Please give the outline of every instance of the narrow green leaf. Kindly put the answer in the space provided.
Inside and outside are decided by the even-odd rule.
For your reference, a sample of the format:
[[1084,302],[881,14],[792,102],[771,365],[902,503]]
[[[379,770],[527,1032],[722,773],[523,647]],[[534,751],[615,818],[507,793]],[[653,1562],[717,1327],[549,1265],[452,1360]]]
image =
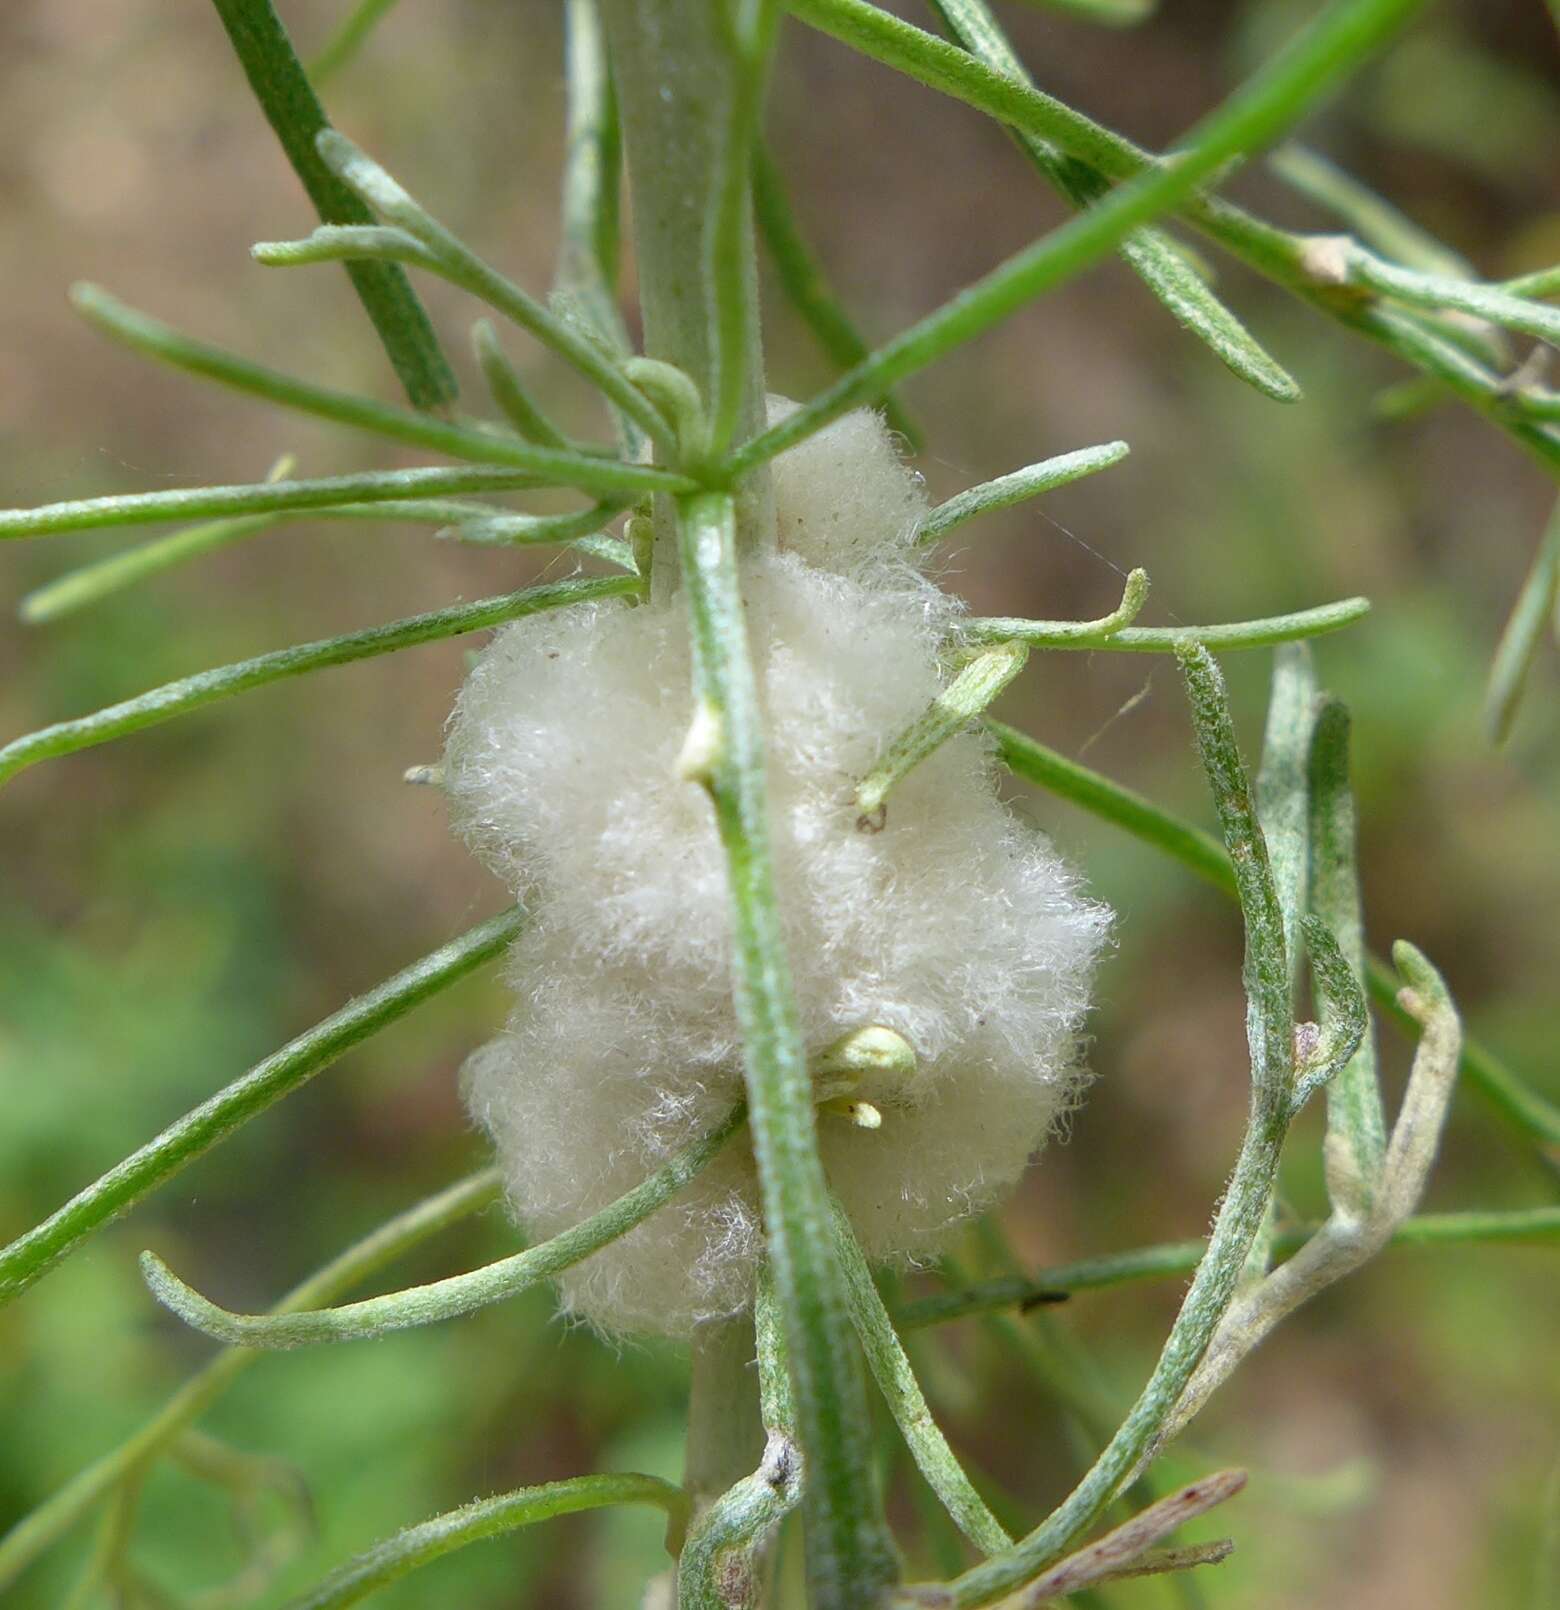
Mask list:
[[150,357],[285,408],[430,449],[454,457],[488,463],[524,465],[530,462],[527,450],[505,435],[461,426],[301,380],[196,339],[126,305],[95,285],[80,283],[71,288],[71,301],[78,312],[102,332]]
[[658,414],[624,377],[615,359],[591,338],[555,314],[476,255],[448,229],[436,220],[389,174],[338,131],[326,127],[318,135],[315,146],[327,167],[380,216],[415,239],[431,256],[430,263],[445,277],[488,303],[556,353],[663,447],[668,446],[666,429]]
[[1475,275],[1470,263],[1352,175],[1321,154],[1292,141],[1270,154],[1267,166],[1294,189],[1344,222],[1363,242],[1406,267],[1447,278],[1472,279]]
[[1525,275],[1504,281],[1501,286],[1508,294],[1537,299],[1560,295],[1560,264]]
[[1514,720],[1545,625],[1560,602],[1560,502],[1556,502],[1535,558],[1505,625],[1492,662],[1485,689],[1484,721],[1492,743],[1504,743]]
[[[322,220],[335,225],[371,222],[363,203],[320,160],[314,139],[327,125],[325,115],[270,0],[212,0],[258,102]],[[429,410],[454,401],[457,385],[426,314],[401,269],[390,264],[360,263],[348,265],[348,274],[414,407]]]
[[[1172,315],[1189,332],[1199,337],[1233,373],[1276,401],[1296,401],[1301,394],[1298,384],[1257,342],[1189,264],[1175,242],[1157,229],[1143,229],[1128,236],[1119,247],[1122,256]],[[1033,89],[1033,82],[985,0],[929,0],[956,42],[994,71]],[[1109,192],[1110,182],[1103,174],[1036,135],[1014,129],[1014,139],[1039,172],[1076,208],[1090,207]],[[1139,16],[1150,8],[1138,6]]]
[[1293,1078],[1293,1028],[1282,912],[1217,666],[1205,648],[1191,644],[1178,651],[1198,744],[1232,870],[1247,937],[1243,977],[1247,1001],[1247,1034],[1251,1060],[1251,1114],[1240,1152],[1205,1251],[1153,1373],[1120,1427],[1074,1491],[1044,1522],[1010,1549],[972,1568],[952,1583],[954,1607],[980,1606],[1015,1590],[1063,1557],[1075,1539],[1101,1515],[1167,1424],[1231,1300],[1271,1199],[1283,1140],[1288,1125]]
[[1350,625],[1369,612],[1369,600],[1354,598],[1304,611],[1250,621],[1197,627],[1155,627],[1109,626],[1121,614],[1120,610],[1098,622],[1031,621],[1020,618],[973,618],[958,624],[958,633],[965,641],[978,642],[1014,640],[1045,648],[1084,650],[1107,649],[1125,652],[1178,653],[1192,644],[1219,652],[1272,645],[1322,635]]
[[762,721],[737,571],[733,503],[730,495],[707,493],[681,500],[677,511],[683,580],[690,610],[698,743],[684,765],[708,787],[727,862],[734,944],[733,995],[744,1044],[744,1063],[768,1243],[792,1362],[799,1430],[808,1472],[805,1497],[811,1579],[821,1606],[847,1610],[868,1604],[896,1573],[892,1546],[880,1513],[871,1468],[871,1433],[854,1351],[844,1279],[832,1241],[829,1200],[816,1142],[813,1096],[786,958],[770,848]]
[[517,906],[477,926],[352,1001],[181,1118],[66,1203],[56,1213],[0,1251],[0,1306],[14,1298],[82,1243],[199,1156],[351,1049],[436,993],[452,985],[504,949],[518,933],[525,916]]
[[1074,15],[1099,25],[1111,27],[1127,27],[1139,24],[1155,13],[1160,0],[1027,0],[1030,4]]
[[674,1521],[684,1515],[687,1497],[680,1488],[652,1475],[610,1474],[572,1478],[476,1501],[392,1535],[335,1572],[316,1587],[288,1601],[283,1610],[340,1610],[435,1560],[468,1545],[559,1516],[624,1504],[648,1504],[664,1510]]
[[[793,446],[853,406],[880,398],[902,379],[997,324],[1026,303],[1097,261],[1139,226],[1189,198],[1230,159],[1267,145],[1326,95],[1418,9],[1424,0],[1335,0],[1315,22],[1189,133],[1175,162],[1148,171],[1014,257],[893,340],[823,393],[737,450],[728,467],[736,475]],[[912,55],[942,42],[900,23],[858,0],[790,0],[793,13],[853,44],[901,29],[911,36]],[[948,47],[968,67],[980,67],[965,52]],[[996,74],[989,75],[1009,91],[1022,88]]]
[[[802,231],[788,197],[782,177],[766,144],[760,139],[754,149],[752,183],[753,202],[758,231],[772,259],[782,289],[827,355],[842,368],[851,368],[866,358],[871,350],[828,281],[823,266]],[[891,393],[882,400],[888,424],[917,449],[921,443],[921,433]]]
[[[1053,1300],[1060,1294],[1080,1293],[1144,1280],[1178,1278],[1195,1270],[1208,1244],[1201,1239],[1155,1245],[1042,1268],[1029,1277],[1006,1277],[962,1285],[904,1304],[893,1313],[894,1323],[902,1332]],[[1560,1244],[1560,1204],[1529,1209],[1428,1214],[1406,1219],[1393,1233],[1388,1244],[1401,1247],[1471,1244]],[[1286,1226],[1275,1234],[1273,1250],[1278,1257],[1288,1257],[1307,1243],[1323,1225],[1319,1222]]]
[[832,1204],[834,1242],[845,1276],[853,1323],[869,1368],[918,1468],[963,1534],[987,1556],[1010,1547],[1012,1540],[981,1498],[934,1420],[846,1215],[836,1199]]
[[86,716],[44,728],[0,747],[0,784],[40,761],[84,750],[278,680],[487,628],[545,610],[602,599],[641,593],[644,585],[634,576],[563,581],[411,617],[359,632],[287,648],[185,677]]
[[683,477],[647,467],[524,447],[535,467],[527,470],[428,467],[284,482],[193,488],[69,501],[33,508],[0,511],[0,539],[209,516],[245,515],[290,510],[324,510],[333,505],[373,503],[422,498],[427,493],[496,492],[562,484],[606,495],[688,490],[692,484]]
[[1029,654],[1024,644],[1002,643],[973,656],[954,679],[915,722],[891,741],[878,764],[857,787],[855,801],[863,823],[871,826],[877,823],[890,790],[910,771],[958,733],[991,704],[1021,670]]
[[1362,982],[1328,926],[1313,914],[1305,914],[1298,925],[1309,955],[1322,1028],[1319,1042],[1297,1061],[1292,1111],[1298,1113],[1317,1089],[1330,1085],[1351,1062],[1366,1038],[1369,1022]]
[[[1367,969],[1360,888],[1356,866],[1356,821],[1349,763],[1350,717],[1341,701],[1325,697],[1318,708],[1309,754],[1310,836],[1309,907],[1336,938],[1355,979],[1363,983]],[[1374,1033],[1367,1021],[1356,1054],[1327,1086],[1328,1147],[1347,1154],[1328,1165],[1334,1186],[1341,1189],[1344,1174],[1353,1182],[1354,1206],[1368,1206],[1386,1148],[1386,1132],[1377,1072]],[[1324,1033],[1331,1032],[1333,1006],[1323,990],[1321,1024]]]
[[576,308],[610,349],[626,356],[631,349],[618,306],[616,289],[619,270],[622,142],[615,95],[597,0],[564,0],[565,52],[568,114],[567,141],[563,175],[559,257],[554,286],[567,305]]
[[741,421],[749,390],[748,357],[756,294],[751,247],[751,169],[762,117],[769,68],[780,15],[780,0],[750,0],[749,4],[729,7],[725,18],[733,62],[725,80],[728,95],[725,136],[719,147],[719,173],[709,196],[709,210],[703,222],[702,263],[709,293],[713,359],[708,404],[711,449],[718,456],[726,451]]
[[1284,914],[1285,940],[1290,959],[1292,988],[1297,979],[1300,960],[1298,934],[1300,920],[1307,910],[1310,824],[1308,765],[1318,692],[1310,651],[1303,641],[1282,645],[1276,650],[1262,754],[1256,781],[1258,809]]
[[1560,309],[1513,295],[1498,285],[1428,274],[1397,266],[1356,245],[1339,239],[1338,245],[1346,284],[1362,286],[1399,302],[1436,311],[1452,310],[1555,344],[1560,344]]
[[521,438],[544,446],[567,450],[572,445],[530,395],[502,348],[497,333],[489,321],[481,319],[474,324],[472,331],[473,350],[495,403]]
[[141,1254],[141,1271],[155,1297],[190,1326],[228,1345],[284,1350],[322,1343],[363,1339],[458,1317],[510,1298],[565,1270],[631,1230],[691,1183],[745,1124],[747,1111],[740,1104],[712,1132],[682,1149],[645,1180],[601,1210],[546,1241],[481,1268],[426,1284],[336,1307],[263,1314],[238,1314],[218,1307],[175,1276],[155,1253]]
[[358,0],[308,66],[308,77],[318,88],[341,70],[359,51],[373,29],[395,4],[397,0]]
[[[1135,792],[1063,756],[1010,727],[987,720],[1005,763],[1018,775],[1069,800],[1163,852],[1227,894],[1234,893],[1233,874],[1227,857],[1213,836],[1170,815]],[[1527,1084],[1488,1049],[1467,1038],[1460,1072],[1498,1113],[1525,1135],[1551,1146],[1560,1145],[1560,1109]],[[1374,956],[1366,957],[1366,987],[1373,1002],[1400,1027],[1412,1031],[1412,1021],[1397,1002],[1398,980],[1386,963]]]
[[928,545],[940,540],[975,517],[1016,504],[1101,470],[1123,460],[1129,453],[1128,443],[1119,441],[1073,451],[1036,463],[968,489],[934,508],[923,520],[917,532],[917,542]]

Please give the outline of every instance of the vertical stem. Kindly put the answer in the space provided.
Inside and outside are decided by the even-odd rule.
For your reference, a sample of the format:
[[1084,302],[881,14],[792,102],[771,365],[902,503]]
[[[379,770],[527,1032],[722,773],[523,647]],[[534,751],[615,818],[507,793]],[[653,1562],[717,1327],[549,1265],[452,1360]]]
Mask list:
[[[602,5],[626,148],[635,250],[646,354],[685,370],[713,413],[717,378],[715,289],[709,282],[705,230],[718,215],[734,98],[740,87],[739,65],[720,12],[725,0],[604,0]],[[746,292],[744,392],[735,432],[744,439],[764,426],[764,372],[758,318],[756,262],[750,201],[745,205],[737,257]],[[749,475],[736,493],[738,548],[749,552],[774,543],[774,518],[767,475]],[[675,518],[668,499],[657,506],[653,588],[664,599],[676,574]]]

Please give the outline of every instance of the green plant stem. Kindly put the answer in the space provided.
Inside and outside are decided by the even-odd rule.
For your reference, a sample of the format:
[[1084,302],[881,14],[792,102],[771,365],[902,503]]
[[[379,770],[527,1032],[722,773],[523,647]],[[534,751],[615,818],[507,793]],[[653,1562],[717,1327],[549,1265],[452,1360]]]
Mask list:
[[[1148,1279],[1174,1278],[1194,1271],[1206,1249],[1206,1240],[1196,1239],[1144,1247],[1042,1268],[1029,1277],[1006,1277],[965,1285],[906,1303],[893,1313],[894,1324],[901,1330],[912,1330],[1052,1300],[1060,1293],[1080,1293]],[[1399,1247],[1493,1244],[1560,1244],[1560,1205],[1528,1209],[1424,1214],[1407,1219],[1396,1228],[1387,1244]],[[1280,1258],[1294,1254],[1322,1227],[1320,1221],[1281,1227],[1274,1236],[1273,1251]]]
[[625,378],[617,361],[590,336],[566,322],[479,257],[424,209],[393,177],[344,136],[329,127],[319,133],[315,143],[324,164],[382,218],[411,237],[424,251],[412,257],[486,302],[551,349],[664,448],[670,446],[664,423],[654,408]]
[[554,1517],[623,1504],[647,1504],[663,1509],[674,1523],[686,1510],[686,1498],[679,1487],[649,1475],[614,1474],[577,1477],[479,1500],[394,1534],[342,1567],[312,1589],[288,1601],[283,1610],[340,1610],[454,1550]]
[[642,594],[644,584],[634,575],[560,582],[431,612],[354,633],[287,648],[184,678],[86,716],[38,730],[0,748],[0,785],[37,762],[87,749],[279,680],[476,631],[547,610],[609,598]]
[[[628,165],[645,353],[689,376],[713,419],[717,400],[726,410],[741,390],[733,429],[742,437],[761,429],[765,418],[764,368],[758,321],[757,270],[749,206],[732,189],[739,180],[746,189],[747,169],[733,173],[729,147],[738,98],[753,78],[739,59],[740,36],[770,9],[770,0],[758,0],[756,7],[713,5],[707,0],[603,0],[602,11],[619,94]],[[777,538],[768,473],[735,476],[737,542],[742,551],[770,549]],[[676,586],[679,542],[675,510],[662,498],[655,507],[652,584],[657,601],[669,599]],[[717,249],[710,226],[724,220],[725,234]]]
[[696,729],[706,736],[683,767],[709,791],[727,863],[734,945],[733,994],[744,1047],[744,1063],[767,1236],[794,1374],[799,1431],[808,1470],[805,1498],[809,1569],[816,1604],[828,1610],[864,1610],[893,1577],[894,1561],[872,1480],[870,1427],[854,1350],[845,1283],[833,1239],[829,1198],[817,1149],[812,1084],[807,1068],[782,934],[771,855],[761,716],[737,571],[734,508],[730,496],[704,493],[681,501],[679,512],[683,582],[691,614]]
[[142,1273],[156,1298],[192,1327],[226,1344],[284,1350],[315,1344],[365,1339],[458,1317],[512,1297],[578,1263],[638,1225],[694,1180],[746,1123],[746,1108],[739,1105],[710,1133],[681,1150],[637,1186],[586,1219],[542,1243],[478,1269],[430,1283],[336,1307],[263,1314],[240,1314],[220,1308],[175,1276],[162,1260],[149,1251],[141,1254]]
[[[212,0],[256,98],[321,219],[330,225],[371,222],[371,216],[357,197],[320,161],[315,137],[329,125],[270,0]],[[414,407],[435,409],[454,400],[458,388],[425,312],[403,271],[393,264],[354,263],[346,270]]]
[[616,297],[620,250],[621,130],[597,0],[566,0],[564,12],[566,74],[568,90],[567,142],[563,176],[559,256],[555,284],[558,293],[580,312],[608,348],[626,357],[630,349]]
[[1474,272],[1470,263],[1364,184],[1319,153],[1292,141],[1271,153],[1267,165],[1298,192],[1335,215],[1369,245],[1407,267],[1446,278],[1473,279]]
[[1249,1124],[1205,1253],[1156,1366],[1134,1406],[1092,1468],[1058,1509],[1010,1550],[973,1568],[951,1584],[957,1609],[985,1604],[1023,1585],[1064,1555],[1072,1541],[1105,1510],[1125,1481],[1152,1450],[1235,1293],[1251,1245],[1267,1212],[1290,1114],[1293,1082],[1293,1023],[1281,911],[1217,668],[1206,650],[1191,646],[1179,654],[1201,755],[1235,876],[1246,932],[1245,983],[1252,1084]]
[[[1406,22],[1424,0],[1336,0],[1317,21],[1189,133],[1174,161],[1151,169],[1022,252],[880,349],[874,356],[777,425],[741,447],[729,463],[736,474],[785,450],[855,405],[877,399],[900,380],[1000,322],[1019,307],[1100,259],[1136,228],[1183,202],[1230,159],[1270,143]],[[994,84],[1009,108],[1034,93],[975,62],[970,56],[855,0],[791,0],[790,9],[804,20],[876,55],[878,41],[910,35],[911,56],[889,62],[912,72],[929,46],[947,50],[959,75],[973,73]]]
[[[1367,971],[1362,902],[1356,865],[1355,807],[1349,772],[1350,719],[1346,707],[1336,699],[1324,698],[1317,708],[1306,759],[1309,789],[1309,835],[1308,904],[1336,937],[1354,977],[1363,984]],[[1356,1054],[1327,1088],[1327,1111],[1330,1190],[1343,1191],[1347,1175],[1353,1211],[1367,1213],[1386,1149],[1385,1125],[1377,1069],[1373,1027],[1367,1023]],[[1330,1028],[1324,996],[1322,1023],[1324,1033]]]
[[844,1211],[836,1199],[831,1203],[835,1244],[846,1279],[852,1320],[869,1368],[918,1468],[962,1533],[984,1554],[991,1555],[1009,1547],[1013,1542],[974,1487],[934,1419]]
[[[99,1457],[0,1538],[0,1591],[9,1586],[39,1556],[106,1495],[141,1472],[211,1408],[238,1376],[264,1355],[250,1348],[224,1350],[179,1388],[150,1421],[108,1453]],[[337,1256],[289,1292],[273,1312],[283,1313],[327,1304],[435,1234],[493,1205],[502,1195],[501,1171],[490,1167],[461,1180],[390,1219]]]
[[959,636],[971,642],[1015,641],[1049,649],[1108,650],[1147,653],[1177,653],[1189,645],[1200,645],[1209,650],[1222,652],[1273,645],[1326,634],[1354,623],[1370,610],[1368,599],[1353,598],[1303,611],[1251,621],[1196,627],[1111,627],[1115,614],[1099,622],[1031,621],[1018,618],[973,618],[959,624]]
[[[804,20],[890,66],[1023,132],[1050,141],[1115,182],[1129,181],[1155,169],[1184,171],[1185,154],[1159,159],[1064,104],[974,59],[971,55],[860,0],[796,0],[790,8]],[[1555,472],[1560,466],[1560,433],[1535,427],[1515,416],[1495,374],[1427,331],[1411,337],[1398,327],[1398,316],[1373,304],[1368,293],[1343,290],[1317,274],[1311,239],[1282,230],[1219,198],[1194,191],[1171,200],[1194,225],[1248,265],[1333,318],[1445,381],[1460,397],[1482,411]],[[1334,6],[1261,75],[1236,100],[1266,100],[1266,86],[1282,79],[1287,90],[1304,96],[1321,93],[1310,70],[1326,64],[1330,76],[1349,70],[1349,52],[1365,53],[1417,8],[1415,0],[1380,5]],[[1240,147],[1243,155],[1273,137],[1266,133]],[[1119,190],[1092,212],[1121,204]]]
[[479,319],[472,328],[472,345],[485,380],[496,404],[514,429],[523,439],[559,449],[570,449],[570,441],[532,398],[503,350],[496,331],[487,319]]
[[1560,599],[1560,502],[1556,502],[1530,569],[1500,637],[1486,682],[1483,713],[1487,733],[1495,744],[1502,743],[1509,733],[1540,641]]
[[[997,740],[1002,759],[1018,775],[1065,798],[1166,853],[1228,895],[1235,891],[1229,859],[1216,839],[1199,828],[1180,821],[1131,790],[1063,756],[1010,727],[993,721],[986,723]],[[1550,1146],[1560,1146],[1560,1108],[1530,1087],[1486,1048],[1466,1038],[1460,1068],[1462,1077],[1485,1097],[1494,1110],[1526,1135]],[[1397,1003],[1398,982],[1386,963],[1371,954],[1366,963],[1366,989],[1377,1007],[1402,1028],[1411,1028],[1412,1020]]]
[[96,285],[80,282],[71,289],[71,303],[87,321],[112,338],[149,357],[284,408],[429,449],[456,458],[494,464],[526,466],[532,463],[531,449],[503,432],[473,429],[301,380],[201,341],[123,303]]
[[[1178,243],[1159,230],[1147,227],[1133,232],[1119,244],[1120,254],[1182,327],[1202,340],[1233,373],[1273,400],[1291,402],[1301,396],[1298,384],[1257,342],[1214,293]],[[1033,82],[985,0],[930,0],[931,7],[951,36],[973,56],[999,74],[1033,89]],[[1109,192],[1111,182],[1098,170],[1037,135],[1014,128],[1013,139],[1039,173],[1075,208],[1091,207]]]
[[[567,543],[621,564],[626,556],[620,544],[590,543],[581,539],[608,522],[616,508],[611,505],[569,516],[547,517],[518,516],[499,506],[459,500],[408,499],[381,503],[345,504],[204,522],[130,548],[68,572],[24,597],[17,613],[28,624],[42,624],[67,615],[186,562],[236,542],[299,521],[426,524],[446,528],[437,534],[479,543],[504,539],[524,543]],[[509,538],[489,536],[489,522],[521,521]]]
[[[825,352],[841,368],[849,369],[867,358],[870,348],[828,280],[823,266],[798,224],[780,173],[766,144],[760,139],[754,150],[752,181],[753,202],[758,232],[773,262],[782,289]],[[903,435],[913,448],[919,448],[922,435],[896,398],[890,394],[882,400],[889,427]]]
[[317,88],[341,70],[359,51],[373,29],[395,4],[398,0],[358,0],[308,65],[308,76]]
[[519,933],[525,914],[514,906],[452,940],[327,1017],[179,1119],[70,1200],[53,1215],[0,1250],[0,1306],[13,1299],[86,1240],[245,1123],[431,996],[453,985],[503,950]]
[[243,515],[295,510],[323,510],[332,505],[403,501],[435,494],[524,490],[546,485],[574,486],[606,497],[692,490],[692,484],[682,477],[648,467],[527,448],[537,467],[531,471],[491,469],[426,467],[304,480],[190,488],[69,501],[32,508],[0,511],[0,540],[183,519]]
[[1022,643],[1000,643],[976,654],[916,721],[892,740],[879,762],[856,788],[855,801],[862,823],[871,826],[883,810],[890,790],[919,764],[957,734],[994,701],[1021,670],[1029,652]]
[[1128,443],[1117,441],[1060,455],[967,489],[934,508],[922,521],[917,532],[917,543],[930,544],[940,540],[972,519],[989,512],[1008,507],[1118,463],[1129,454]]

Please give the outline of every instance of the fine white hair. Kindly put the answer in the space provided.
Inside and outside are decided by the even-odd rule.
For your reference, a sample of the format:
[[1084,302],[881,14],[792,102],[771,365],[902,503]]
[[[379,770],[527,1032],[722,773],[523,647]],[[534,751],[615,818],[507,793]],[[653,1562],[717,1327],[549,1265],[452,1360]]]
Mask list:
[[[846,416],[773,464],[780,551],[744,562],[743,593],[766,724],[774,866],[799,1012],[809,1057],[867,1024],[895,1030],[915,1052],[914,1070],[864,1075],[855,1093],[883,1112],[876,1131],[821,1111],[818,1138],[827,1173],[870,1257],[903,1262],[930,1253],[950,1228],[1007,1192],[1076,1094],[1090,975],[1109,921],[1041,836],[1012,816],[997,796],[988,742],[974,731],[948,741],[893,788],[881,823],[861,823],[854,787],[945,685],[938,654],[956,603],[919,576],[909,556],[926,502],[878,416],[863,410]],[[517,1004],[503,1033],[469,1059],[464,1081],[470,1111],[494,1138],[516,1214],[534,1237],[550,1236],[610,1202],[725,1115],[742,1094],[741,1044],[731,1000],[727,876],[707,794],[677,773],[692,708],[686,606],[680,595],[661,605],[604,602],[532,618],[500,630],[473,669],[451,721],[445,777],[460,831],[531,912],[508,966]],[[685,1334],[697,1320],[737,1311],[750,1300],[762,1236],[751,1151],[744,1136],[661,1212],[562,1277],[566,1309],[608,1330]]]

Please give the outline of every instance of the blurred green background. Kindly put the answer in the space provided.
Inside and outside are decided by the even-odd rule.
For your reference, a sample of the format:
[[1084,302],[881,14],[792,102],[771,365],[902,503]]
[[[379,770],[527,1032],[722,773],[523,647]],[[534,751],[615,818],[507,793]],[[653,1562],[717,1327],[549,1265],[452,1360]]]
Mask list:
[[[1257,398],[1179,331],[1118,263],[1092,273],[914,382],[904,394],[932,444],[920,463],[935,496],[1052,453],[1120,436],[1134,448],[1123,467],[967,530],[945,573],[978,612],[1098,616],[1134,564],[1153,573],[1152,621],[1233,620],[1367,592],[1373,617],[1317,649],[1323,680],[1353,707],[1369,931],[1378,948],[1407,935],[1442,966],[1473,1028],[1555,1099],[1560,915],[1560,675],[1546,643],[1510,744],[1493,753],[1477,722],[1483,673],[1554,493],[1498,432],[1454,408],[1384,427],[1370,410],[1394,365],[1223,262],[1221,288],[1307,392],[1290,408]],[[466,650],[450,642],[291,684],[23,775],[0,799],[0,1240],[25,1228],[171,1118],[339,1003],[499,906],[503,895],[447,834],[437,793],[401,785],[404,767],[434,758]],[[0,14],[0,502],[259,477],[286,450],[312,475],[387,465],[394,449],[270,412],[112,349],[69,315],[64,287],[86,277],[189,330],[320,380],[394,399],[394,383],[340,272],[256,269],[247,244],[305,233],[311,219],[204,0],[10,0]],[[1236,1557],[1197,1583],[1208,1604],[1283,1610],[1543,1606],[1542,1559],[1560,1532],[1560,1280],[1553,1251],[1488,1247],[1392,1253],[1287,1324],[1216,1401],[1176,1459],[1249,1465],[1250,1491],[1203,1530],[1237,1535]],[[147,1417],[210,1349],[165,1319],[140,1286],[133,1255],[149,1245],[224,1303],[254,1309],[386,1216],[482,1160],[455,1093],[459,1062],[502,1018],[504,995],[487,975],[441,997],[332,1069],[79,1254],[0,1319],[0,1530]],[[369,1344],[263,1359],[209,1417],[210,1431],[295,1464],[313,1490],[318,1532],[266,1596],[273,1603],[385,1532],[475,1495],[602,1468],[678,1474],[686,1364],[673,1347],[606,1343],[559,1323],[544,1292],[459,1323]],[[1100,985],[1091,1098],[1004,1215],[1019,1250],[1036,1265],[1203,1231],[1235,1150],[1246,1096],[1234,909],[1152,853],[1051,798],[1016,791],[1017,807],[1054,836],[1121,916]],[[769,128],[804,223],[869,333],[888,335],[1063,215],[994,125],[792,26],[777,71]],[[403,528],[292,525],[44,629],[0,629],[0,735],[8,737],[204,666],[564,572],[565,561],[460,549]],[[1539,0],[1446,3],[1305,132],[1497,278],[1560,258],[1555,34]],[[405,0],[327,96],[334,118],[472,242],[534,289],[550,280],[563,107],[556,5]],[[1167,143],[1313,8],[1309,4],[1165,0],[1161,16],[1128,33],[1013,4],[1005,13],[1042,85],[1150,145]],[[1038,656],[1002,706],[1008,720],[1207,824],[1174,669],[1135,656]],[[629,1607],[658,1556],[660,1519],[639,1511],[564,1521],[466,1552],[383,1596],[385,1605]],[[920,1354],[953,1436],[1031,1518],[1057,1502],[1081,1466],[1047,1390],[979,1324],[960,1324]],[[170,1466],[151,1480],[135,1559],[181,1603],[235,1572],[242,1558],[220,1498]],[[1441,1209],[1553,1202],[1556,1173],[1464,1092],[1427,1203]],[[1059,1317],[1124,1406],[1155,1356],[1180,1288],[1173,1283],[1076,1298]],[[503,1254],[515,1237],[496,1211],[432,1244],[388,1277],[397,1285]],[[766,305],[771,385],[800,396],[830,375],[807,334],[772,293]],[[10,545],[0,577],[4,617],[28,589],[123,538]],[[56,1605],[86,1556],[85,1527],[25,1578],[7,1604]],[[1318,1114],[1292,1138],[1285,1194],[1300,1216],[1321,1208]],[[1249,753],[1255,756],[1268,662],[1260,653],[1226,662]],[[594,427],[588,399],[516,339],[523,369],[574,428]],[[1234,188],[1289,225],[1330,226],[1258,170]],[[324,40],[343,5],[287,0],[280,8],[305,50]],[[474,309],[436,283],[426,297],[458,356]],[[893,1497],[919,1570],[933,1569],[902,1470]],[[1110,1591],[1124,1607],[1180,1602],[1151,1582]],[[1384,1062],[1395,1093],[1406,1056],[1389,1034]]]

